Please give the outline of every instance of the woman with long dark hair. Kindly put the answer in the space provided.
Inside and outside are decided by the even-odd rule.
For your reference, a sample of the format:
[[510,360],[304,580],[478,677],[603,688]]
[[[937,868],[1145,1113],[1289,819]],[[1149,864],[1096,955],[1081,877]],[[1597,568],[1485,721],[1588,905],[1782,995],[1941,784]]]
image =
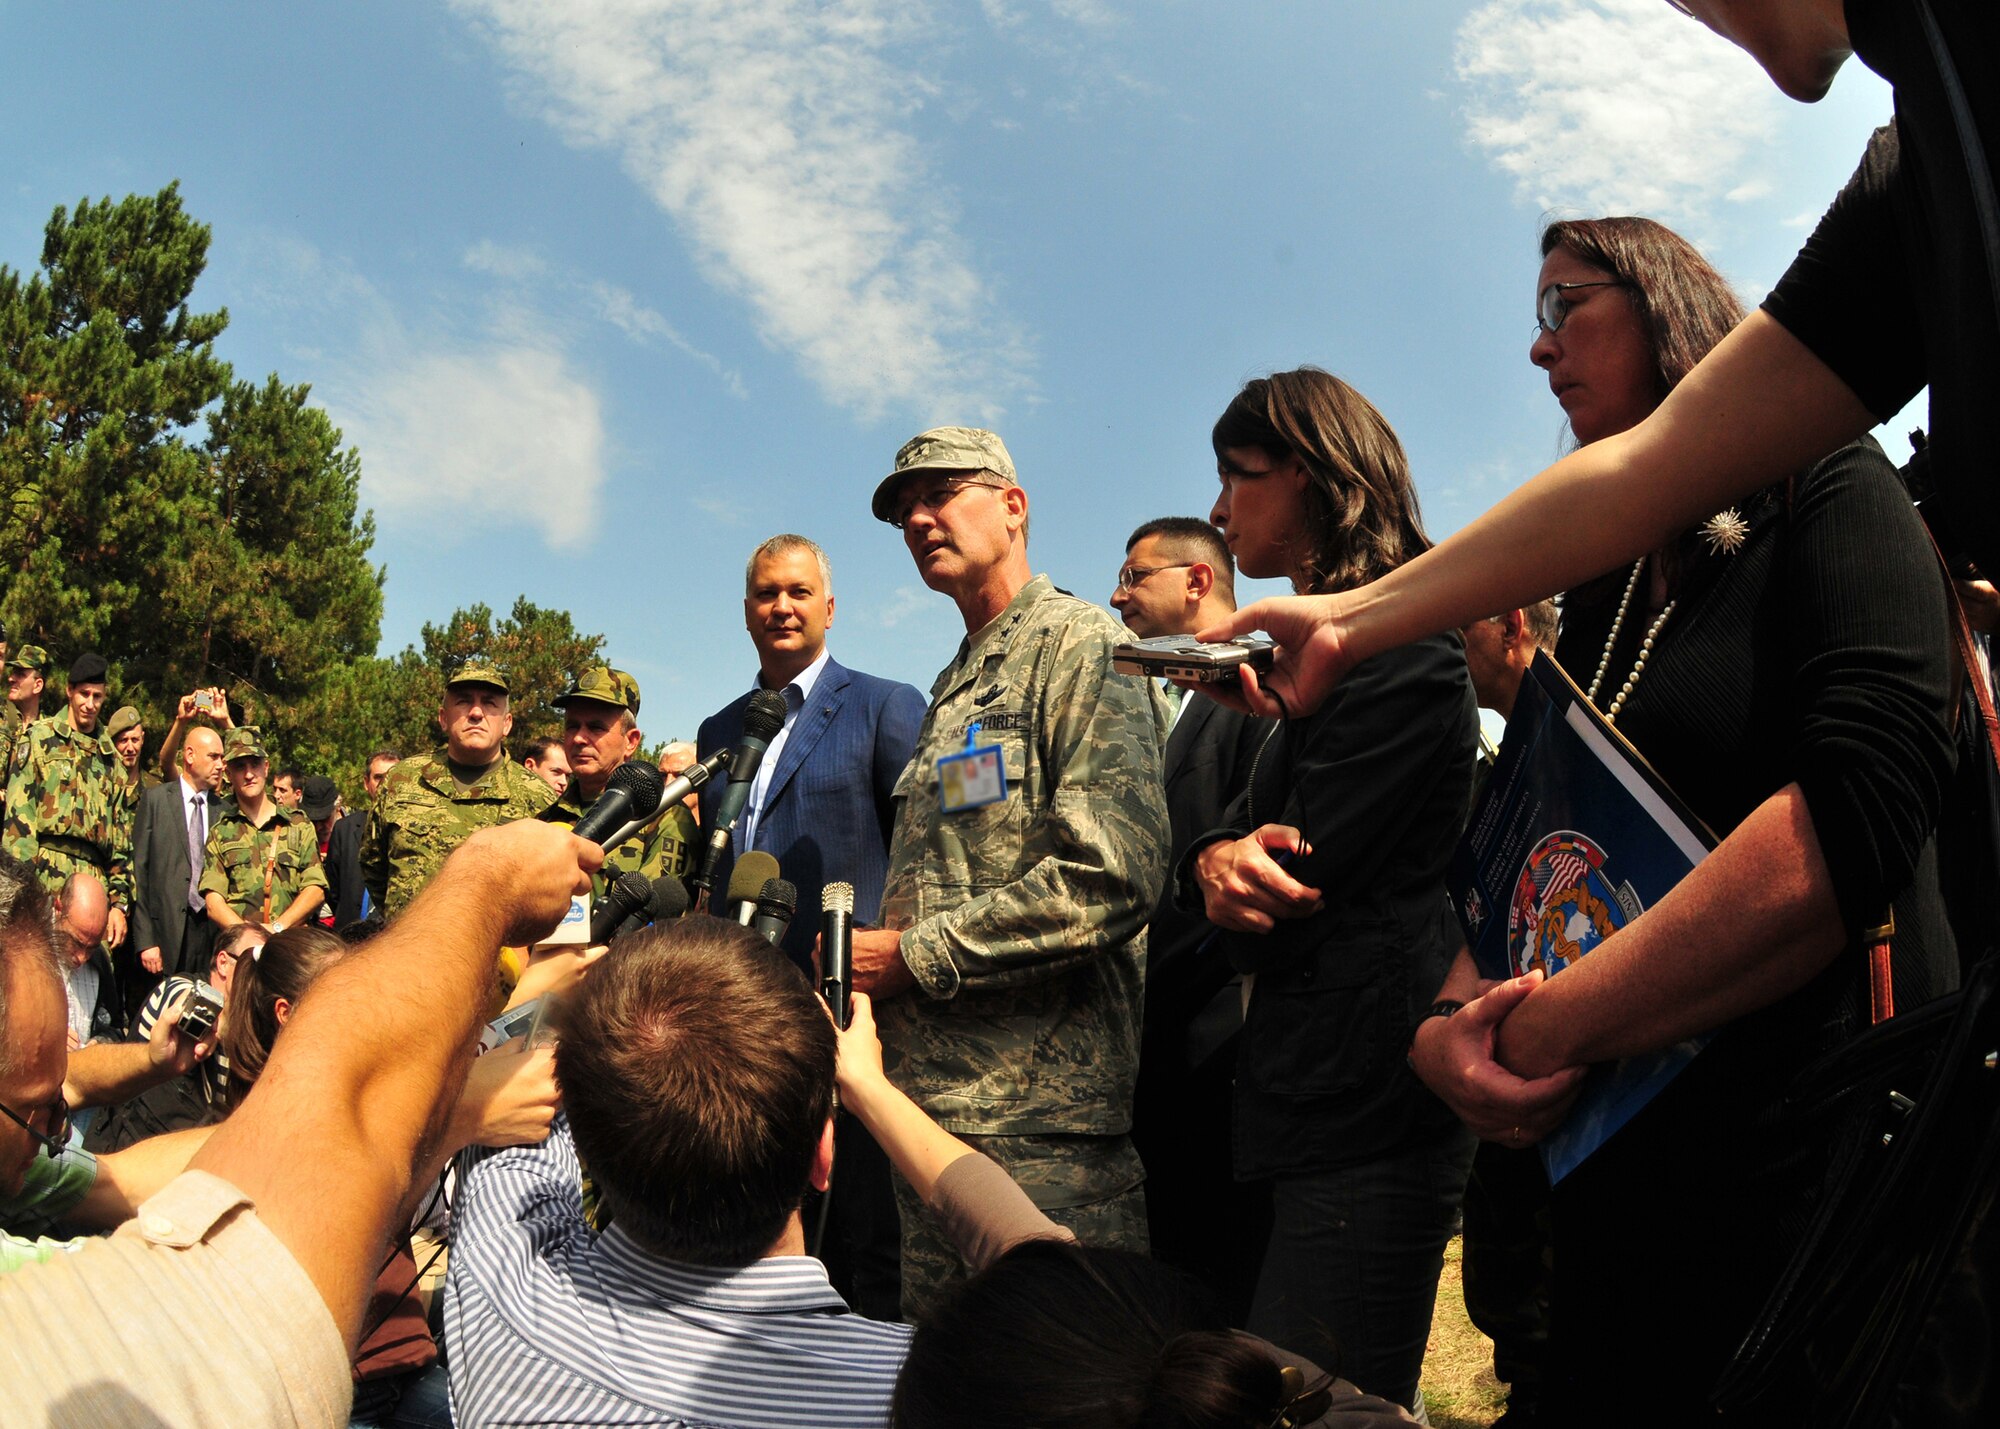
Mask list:
[[[1794,1072],[1870,1023],[1868,935],[1894,906],[1893,997],[1905,1009],[1955,986],[1957,960],[1938,889],[1930,825],[1953,760],[1945,719],[1952,697],[1943,581],[1915,513],[1879,448],[1865,438],[1711,518],[1567,598],[1557,656],[1568,672],[1723,843],[1672,892],[1555,979],[1504,984],[1489,997],[1463,955],[1438,997],[1472,1005],[1419,1027],[1412,1052],[1418,1072],[1484,1137],[1531,1144],[1567,1112],[1577,1072],[1546,1082],[1539,1105],[1522,1102],[1522,1081],[1711,1037],[1680,1076],[1554,1188],[1554,1285],[1545,1420],[1561,1424],[1598,1420],[1615,1391],[1622,1423],[1685,1424],[1702,1415],[1708,1392],[1774,1284],[1826,1170],[1829,1149],[1789,1113],[1782,1095]],[[1543,235],[1532,360],[1545,371],[1577,441],[1587,448],[1641,424],[1741,315],[1727,284],[1685,239],[1646,219],[1551,223]],[[1753,905],[1721,896],[1704,874],[1748,846],[1767,872]],[[1855,875],[1833,890],[1817,886],[1802,873],[1822,853]]]
[[[1275,1219],[1247,1328],[1266,1339],[1320,1359],[1367,1392],[1413,1406],[1438,1277],[1470,1159],[1472,1140],[1405,1066],[1407,1034],[1460,941],[1443,893],[1443,873],[1464,821],[1476,745],[1476,714],[1461,643],[1453,633],[1392,650],[1361,666],[1316,713],[1286,721],[1260,756],[1223,830],[1196,844],[1180,874],[1193,880],[1232,964],[1250,977],[1236,1088],[1235,1174],[1271,1183]],[[1211,515],[1246,576],[1288,578],[1300,593],[1350,589],[1395,569],[1429,547],[1403,449],[1379,411],[1332,374],[1308,367],[1251,381],[1228,406],[1211,433],[1222,488]]]

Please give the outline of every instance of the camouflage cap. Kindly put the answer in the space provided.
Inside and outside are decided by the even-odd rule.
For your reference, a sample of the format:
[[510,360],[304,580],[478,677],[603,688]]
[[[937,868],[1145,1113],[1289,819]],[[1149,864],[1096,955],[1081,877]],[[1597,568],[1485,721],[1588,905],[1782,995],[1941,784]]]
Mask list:
[[261,742],[261,731],[256,725],[247,725],[231,728],[224,733],[223,752],[226,763],[240,759],[267,759],[267,754]]
[[30,669],[45,673],[49,664],[49,656],[43,648],[35,645],[23,645],[6,664],[8,669]]
[[142,718],[134,706],[122,706],[111,715],[105,727],[108,736],[115,739],[128,730],[142,724]]
[[588,667],[574,676],[568,688],[552,702],[557,709],[565,708],[572,700],[585,700],[623,707],[636,718],[640,708],[641,697],[638,682],[628,673],[605,666]]
[[450,673],[445,683],[447,689],[460,685],[481,685],[493,688],[504,694],[509,693],[509,688],[505,678],[495,666],[483,659],[472,659],[461,664]]
[[918,434],[899,448],[892,472],[877,485],[870,507],[877,520],[892,521],[892,499],[899,485],[908,474],[924,471],[964,472],[985,470],[1003,479],[1006,485],[1019,484],[1011,457],[999,436],[991,431],[962,427],[940,427]]

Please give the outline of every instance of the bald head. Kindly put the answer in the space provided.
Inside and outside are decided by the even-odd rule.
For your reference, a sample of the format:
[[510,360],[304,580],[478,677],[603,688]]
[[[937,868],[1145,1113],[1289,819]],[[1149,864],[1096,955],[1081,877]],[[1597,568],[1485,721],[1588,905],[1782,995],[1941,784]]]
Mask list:
[[102,942],[108,921],[109,903],[105,886],[94,873],[81,871],[72,875],[57,898],[57,914],[64,940],[63,950],[73,964],[80,964],[86,961]]
[[191,786],[214,792],[220,791],[225,766],[222,741],[218,732],[207,725],[197,725],[187,733],[181,754],[183,779]]

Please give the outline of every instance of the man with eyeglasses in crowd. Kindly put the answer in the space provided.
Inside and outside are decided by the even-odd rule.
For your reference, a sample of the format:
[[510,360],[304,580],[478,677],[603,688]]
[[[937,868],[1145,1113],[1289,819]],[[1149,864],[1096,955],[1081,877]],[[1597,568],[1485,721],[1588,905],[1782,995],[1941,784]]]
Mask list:
[[[1171,887],[1163,891],[1148,926],[1145,1004],[1133,1137],[1146,1169],[1146,1206],[1153,1256],[1199,1277],[1213,1291],[1232,1324],[1246,1324],[1272,1217],[1268,1183],[1238,1183],[1231,1170],[1233,1080],[1243,1018],[1241,980],[1217,949],[1206,946],[1215,929],[1200,912],[1179,909]],[[1203,518],[1167,517],[1146,522],[1132,533],[1110,602],[1133,634],[1141,638],[1191,634],[1234,611],[1234,561],[1220,533]],[[1162,685],[1174,713],[1163,753],[1164,792],[1171,831],[1170,869],[1202,833],[1224,826],[1224,813],[1243,787],[1273,723]]]
[[[954,599],[968,634],[957,655],[935,683],[913,757],[900,780],[880,929],[853,934],[854,987],[874,996],[891,1078],[940,1123],[1001,1163],[1049,1216],[1090,1244],[1143,1251],[1147,1246],[1139,1160],[1130,1138],[1147,922],[1165,879],[1168,825],[1159,771],[1166,707],[1153,685],[1113,673],[1109,657],[1125,633],[1107,614],[1032,573],[1026,551],[1029,503],[1004,444],[992,431],[945,426],[906,442],[871,500],[876,517],[897,526],[926,586]],[[920,1319],[962,1262],[906,1183],[897,1183],[903,1221],[903,1313]]]

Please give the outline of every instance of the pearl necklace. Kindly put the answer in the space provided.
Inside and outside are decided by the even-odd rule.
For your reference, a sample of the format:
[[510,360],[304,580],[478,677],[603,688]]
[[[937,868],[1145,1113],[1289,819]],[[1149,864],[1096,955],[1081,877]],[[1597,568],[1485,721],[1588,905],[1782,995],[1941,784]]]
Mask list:
[[[1606,723],[1614,723],[1620,710],[1635,688],[1648,661],[1660,632],[1678,601],[1669,601],[1647,630],[1632,669],[1605,713]],[[1595,703],[1645,565],[1643,556],[1633,567],[1608,636],[1601,660],[1587,692],[1587,698]]]

